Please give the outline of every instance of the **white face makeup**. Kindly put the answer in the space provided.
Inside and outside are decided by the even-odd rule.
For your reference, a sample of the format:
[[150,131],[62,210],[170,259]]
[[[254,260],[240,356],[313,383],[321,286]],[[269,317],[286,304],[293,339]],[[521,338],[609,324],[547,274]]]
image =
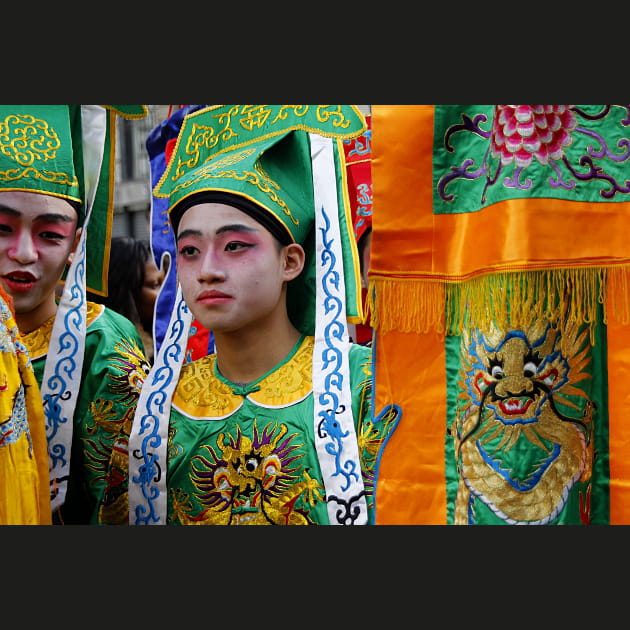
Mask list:
[[1,191],[0,196],[0,280],[8,293],[12,296],[18,325],[22,332],[27,332],[39,326],[56,312],[55,289],[78,241],[77,221],[77,211],[64,199],[39,193],[15,191]]
[[269,231],[247,214],[231,206],[219,203],[203,203],[191,207],[183,215],[178,227],[177,246],[177,271],[186,303],[203,326],[217,333],[231,332],[248,328],[265,329],[265,320],[273,318],[286,307],[281,299],[284,283],[299,274],[301,267],[296,271],[287,261],[287,248],[281,248]]

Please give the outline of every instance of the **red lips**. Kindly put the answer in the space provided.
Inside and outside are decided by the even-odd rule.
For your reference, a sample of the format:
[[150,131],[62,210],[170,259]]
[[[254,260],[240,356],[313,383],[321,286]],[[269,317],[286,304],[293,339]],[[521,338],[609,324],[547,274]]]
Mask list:
[[13,271],[15,272],[10,272],[3,276],[3,280],[7,289],[13,293],[17,293],[26,292],[32,289],[38,279],[30,273],[21,271]]
[[233,298],[229,295],[217,290],[210,290],[208,291],[204,291],[199,294],[196,299],[196,302],[208,305],[224,303],[232,300]]

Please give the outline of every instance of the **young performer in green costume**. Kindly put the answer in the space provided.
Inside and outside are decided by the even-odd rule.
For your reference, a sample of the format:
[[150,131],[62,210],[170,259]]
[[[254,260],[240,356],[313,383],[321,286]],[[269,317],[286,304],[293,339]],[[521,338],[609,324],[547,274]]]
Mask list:
[[[144,384],[130,436],[121,435],[113,452],[110,496],[102,511],[103,522],[116,522],[107,515],[121,513],[127,480],[130,524],[367,524],[373,520],[375,471],[389,425],[372,417],[371,349],[349,342],[347,324],[362,317],[358,259],[351,223],[341,140],[361,134],[367,126],[355,106],[230,106],[206,107],[185,117],[174,151],[154,194],[169,198],[169,219],[175,231],[180,298],[152,371]],[[214,334],[216,352],[181,367],[188,328],[193,315]]]
[[[106,291],[113,202],[114,129],[116,114],[132,118],[146,115],[145,106],[21,105],[2,105],[0,115],[0,281],[13,299],[18,327],[28,349],[44,403],[54,524],[96,524],[99,499],[105,488],[105,476],[111,444],[125,418],[131,414],[148,367],[136,328],[129,320],[100,305],[85,301],[87,288],[97,293]],[[58,305],[54,291],[63,277],[66,283]]]

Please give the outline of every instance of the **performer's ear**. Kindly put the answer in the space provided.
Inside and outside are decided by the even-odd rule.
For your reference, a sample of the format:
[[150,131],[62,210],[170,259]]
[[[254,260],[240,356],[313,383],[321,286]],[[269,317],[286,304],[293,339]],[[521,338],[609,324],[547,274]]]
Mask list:
[[285,271],[285,280],[288,281],[292,280],[300,275],[304,267],[305,261],[305,253],[303,247],[297,243],[291,243],[283,248],[284,253]]

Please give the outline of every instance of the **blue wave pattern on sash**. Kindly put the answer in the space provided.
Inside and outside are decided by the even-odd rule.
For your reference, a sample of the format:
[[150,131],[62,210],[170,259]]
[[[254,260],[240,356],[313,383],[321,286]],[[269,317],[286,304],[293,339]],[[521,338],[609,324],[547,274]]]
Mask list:
[[321,255],[321,265],[327,268],[322,278],[323,288],[325,295],[324,305],[327,316],[331,318],[325,327],[324,334],[327,346],[322,353],[323,367],[325,374],[325,390],[319,397],[320,405],[329,403],[329,407],[319,412],[321,420],[317,428],[321,438],[327,436],[331,439],[326,445],[326,451],[335,458],[336,470],[332,476],[342,475],[346,481],[343,491],[348,491],[353,479],[359,481],[358,465],[356,461],[347,459],[342,463],[343,441],[351,432],[343,430],[335,415],[339,412],[339,398],[334,390],[341,391],[343,386],[343,376],[340,370],[343,358],[342,351],[335,340],[342,341],[346,326],[339,318],[342,313],[342,300],[338,297],[340,273],[335,269],[338,261],[331,248],[332,240],[327,235],[330,225],[330,220],[323,207],[321,211],[324,219],[325,227],[321,229],[324,248]]
[[[78,395],[78,385],[80,385],[80,375],[74,374],[77,367],[76,357],[80,347],[79,336],[85,327],[81,325],[85,318],[85,292],[81,289],[85,284],[85,239],[81,239],[82,243],[78,262],[74,268],[71,287],[71,306],[63,318],[64,330],[59,336],[59,349],[53,375],[45,382],[49,392],[43,395],[44,408],[46,419],[46,432],[49,446],[50,466],[53,471],[58,466],[63,467],[68,465],[68,460],[70,445],[63,442],[55,442],[55,438],[62,424],[72,423],[72,418],[68,418],[63,412],[62,406],[58,400],[65,401]],[[53,354],[52,349],[48,348],[48,353]]]
[[[169,329],[168,336],[163,342],[167,344],[164,350],[162,363],[156,360],[156,364],[148,376],[151,380],[151,387],[146,404],[146,413],[142,414],[139,434],[142,438],[141,448],[132,452],[130,456],[142,461],[138,469],[139,475],[132,477],[132,482],[140,484],[142,494],[146,503],[135,506],[136,525],[155,523],[161,521],[156,507],[156,503],[161,493],[158,483],[166,472],[166,454],[164,462],[160,462],[160,457],[153,449],[158,449],[162,444],[161,431],[167,440],[171,396],[168,390],[175,376],[179,374],[178,368],[181,364],[187,341],[187,328],[182,317],[190,312],[182,299],[177,305],[177,318]],[[161,425],[161,417],[166,424],[166,432]]]

